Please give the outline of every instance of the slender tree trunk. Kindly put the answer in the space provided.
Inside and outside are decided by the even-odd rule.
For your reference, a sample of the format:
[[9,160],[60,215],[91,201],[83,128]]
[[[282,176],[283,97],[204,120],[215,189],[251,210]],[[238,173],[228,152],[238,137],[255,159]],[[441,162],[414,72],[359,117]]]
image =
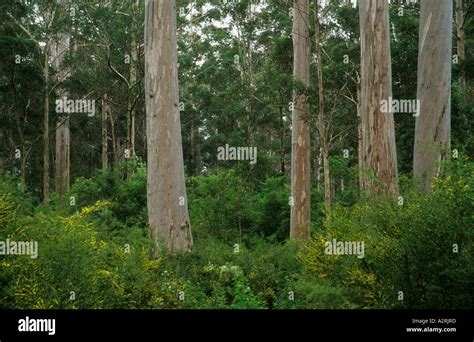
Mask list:
[[102,169],[105,170],[108,168],[108,144],[107,137],[108,139],[107,126],[107,94],[104,94],[102,100],[102,113],[101,124],[102,128],[101,141],[102,139],[101,159]]
[[[133,107],[133,93],[132,89],[129,89],[128,94],[128,106],[127,129],[127,148],[129,151],[130,158],[135,155],[135,111]],[[136,42],[135,38],[132,39],[131,48],[130,71],[129,83],[131,88],[136,82],[136,69],[137,57]]]
[[50,51],[49,41],[47,40],[44,50],[43,75],[43,79],[45,83],[44,88],[44,96],[43,100],[44,104],[43,111],[43,204],[48,206],[49,202],[49,156],[50,150],[49,127],[49,89],[48,85],[49,81],[49,49]]
[[466,85],[464,68],[465,54],[465,36],[463,26],[464,21],[463,20],[463,0],[456,0],[456,26],[457,48],[457,52],[459,63],[461,63],[461,71],[458,80],[460,84],[464,86]]
[[398,193],[398,183],[396,151],[393,113],[383,109],[382,101],[389,101],[392,95],[391,82],[391,70],[389,8],[387,0],[359,0],[361,48],[361,103],[360,110],[362,125],[363,162],[362,166],[363,170],[373,174],[374,178],[370,176],[365,178],[363,184],[366,193],[389,193],[394,194]]
[[283,116],[283,108],[280,104],[279,110],[279,114],[280,132],[280,144],[279,148],[280,162],[280,171],[283,176],[285,173],[285,130]]
[[56,191],[61,197],[69,190],[70,170],[70,128],[69,130],[70,118],[68,114],[64,116],[59,118],[57,123],[56,132],[56,187]]
[[26,150],[24,142],[22,143],[21,167],[20,166],[21,171],[21,191],[24,192],[26,191],[26,167],[27,161]]
[[158,249],[163,243],[169,251],[188,250],[193,247],[193,241],[189,219],[185,184],[178,91],[177,56],[176,27],[176,0],[146,0],[145,6],[145,55],[147,135],[147,165],[148,169],[147,198],[149,223],[151,227],[151,235]]
[[317,165],[317,176],[318,190],[320,190],[321,184],[322,175],[321,173],[321,169],[323,165],[322,156],[322,149],[320,146],[318,150]]
[[363,144],[362,123],[362,119],[360,113],[360,78],[357,73],[357,82],[356,86],[357,90],[356,109],[357,113],[357,120],[358,142],[358,175],[359,187],[360,191],[364,191],[364,181],[363,164],[364,166],[363,157]]
[[320,34],[320,26],[318,5],[318,1],[314,1],[315,27],[315,36],[316,42],[317,62],[318,84],[319,111],[318,127],[322,151],[324,178],[324,190],[325,196],[324,195],[325,208],[329,213],[331,209],[331,183],[329,165],[329,144],[328,133],[326,129],[325,117],[324,96],[323,76],[322,67],[321,39]]
[[360,118],[358,118],[358,128],[357,126],[358,134],[358,174],[359,188],[361,192],[365,189],[364,182],[364,176],[363,163],[364,165],[363,158],[363,148],[362,127],[362,123]]
[[[310,177],[311,173],[310,166],[310,137],[308,119],[308,104],[306,96],[298,91],[294,91],[294,108],[292,118],[292,156],[291,175],[292,201],[290,223],[290,238],[294,240],[305,240],[309,239],[310,233]],[[293,75],[294,79],[301,82],[305,87],[309,87],[310,79],[310,50],[308,26],[308,0],[294,0],[293,9],[293,31],[292,31],[294,55],[293,66]]]
[[[26,168],[27,160],[26,149],[25,132],[23,127],[22,129],[21,119],[20,104],[17,98],[16,92],[15,85],[13,84],[15,96],[14,95],[15,105],[15,118],[17,131],[19,139],[21,143],[21,156],[20,160],[21,180],[21,190],[23,193],[26,189]],[[23,110],[23,114],[26,115],[26,114]]]
[[[109,110],[109,115],[111,126],[112,146],[112,150],[114,165],[117,165],[119,161],[118,148],[117,137],[116,133],[115,120],[114,114],[110,111]],[[110,107],[107,108],[110,110]]]
[[[56,124],[56,145],[55,186],[55,190],[61,197],[69,190],[70,180],[70,115],[67,111],[66,113],[59,113],[58,120]],[[70,37],[65,33],[60,33],[58,36],[58,41],[53,43],[53,66],[57,74],[56,81],[58,82],[63,81],[66,79],[68,71],[64,69],[63,63],[66,53],[69,49]],[[58,94],[61,97],[68,94],[64,89],[60,88]],[[58,0],[59,4],[66,7],[68,2],[64,0]]]
[[414,154],[414,175],[416,179],[421,181],[421,187],[426,191],[430,191],[432,187],[432,180],[440,172],[437,163],[448,158],[450,146],[450,138],[451,120],[450,116],[451,98],[452,33],[452,25],[453,5],[451,1],[421,0],[421,7],[419,42],[418,71],[418,82],[417,97],[420,102],[419,115],[416,119]]

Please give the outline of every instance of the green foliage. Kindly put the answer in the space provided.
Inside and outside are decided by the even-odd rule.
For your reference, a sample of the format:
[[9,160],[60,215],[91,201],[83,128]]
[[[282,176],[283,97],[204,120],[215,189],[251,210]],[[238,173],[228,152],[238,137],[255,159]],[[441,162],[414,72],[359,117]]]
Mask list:
[[[7,196],[9,200],[15,208],[17,215],[25,215],[29,213],[33,212],[34,208],[37,203],[32,193],[22,191],[20,184],[21,180],[7,172],[0,176],[0,196]],[[12,215],[12,213],[7,213],[7,210],[4,214]],[[0,227],[2,227],[1,223]]]
[[[0,147],[0,239],[34,240],[39,242],[39,257],[0,256],[0,307],[11,308],[457,308],[474,307],[473,233],[474,226],[473,163],[462,158],[442,166],[444,176],[436,181],[434,193],[425,195],[414,190],[411,178],[415,121],[411,115],[395,115],[398,166],[404,205],[398,205],[396,198],[359,198],[357,159],[358,139],[357,103],[360,56],[358,9],[338,1],[327,1],[320,24],[327,132],[330,136],[329,157],[334,206],[331,213],[325,212],[323,183],[318,184],[315,169],[319,152],[317,121],[319,111],[316,60],[312,57],[310,87],[294,81],[293,68],[291,1],[261,1],[258,6],[249,6],[254,1],[184,0],[177,3],[179,83],[183,154],[187,183],[188,203],[195,251],[150,259],[146,202],[147,186],[146,167],[141,161],[146,155],[143,38],[144,1],[70,1],[68,10],[56,1],[4,1],[0,3]],[[288,240],[290,215],[291,136],[293,91],[308,94],[309,110],[306,116],[312,136],[311,227],[313,238],[301,252]],[[71,115],[70,125],[72,140],[70,153],[72,189],[64,197],[54,193],[54,132],[58,119],[53,103],[61,93],[75,99],[95,99],[99,115],[103,94],[108,108],[108,170],[97,170],[101,163],[101,116]],[[399,3],[391,2],[390,15],[393,99],[416,99],[419,22],[419,5],[401,7]],[[466,59],[453,67],[452,108],[452,148],[472,158],[474,154],[472,82],[474,71],[474,18],[464,2]],[[43,48],[46,40],[57,41],[65,33],[74,44],[74,53],[67,53],[59,69],[50,65],[48,82],[41,69],[48,50]],[[50,206],[40,204],[43,183],[44,92],[49,93],[50,179]],[[325,242],[333,240],[364,241],[366,251],[363,259],[352,256],[329,256],[324,253]],[[258,147],[258,162],[217,160],[216,148],[224,145]],[[128,130],[126,118],[132,104],[135,117],[135,157],[124,161]],[[309,12],[310,44],[314,52],[314,9]],[[462,71],[465,75],[465,87],[457,79]],[[125,62],[136,51],[139,58]],[[398,292],[403,290],[404,300],[398,301]],[[70,300],[70,291],[75,291],[76,300]],[[349,159],[342,156],[345,149],[349,150]]]
[[[110,199],[96,201],[69,214],[60,206],[28,212],[21,211],[22,193],[3,193],[0,197],[0,240],[39,241],[39,254],[37,260],[26,256],[0,256],[0,301],[3,308],[266,308],[274,309],[405,308],[468,308],[473,306],[474,253],[474,163],[461,159],[443,165],[446,176],[436,180],[433,194],[421,194],[405,184],[402,188],[404,200],[402,207],[396,198],[361,199],[352,207],[336,205],[321,226],[314,221],[313,238],[301,251],[295,243],[278,243],[286,228],[285,214],[278,215],[287,207],[288,188],[282,178],[270,178],[246,197],[245,215],[252,218],[244,228],[245,237],[241,242],[239,234],[227,234],[220,228],[236,229],[235,222],[225,216],[236,215],[234,207],[220,209],[217,192],[237,207],[239,203],[235,188],[245,184],[229,170],[207,177],[190,178],[191,209],[213,211],[216,226],[209,225],[205,236],[204,230],[199,231],[199,223],[208,222],[204,213],[194,212],[194,226],[197,230],[195,250],[174,255],[162,254],[157,261],[150,258],[150,241],[139,217],[146,207],[139,195],[146,186],[144,170],[137,170],[125,180],[114,179],[115,192]],[[353,255],[325,255],[325,241],[364,241],[364,259]],[[93,198],[93,188],[82,181],[72,189],[86,189],[90,193],[82,198]],[[91,182],[109,182],[110,178],[101,174]],[[203,198],[208,201],[209,207],[192,207]],[[403,291],[403,301],[398,300],[399,291]],[[75,300],[71,300],[71,291],[75,291]]]
[[[92,214],[102,210],[111,204],[107,202],[97,202],[95,205],[83,208],[79,213],[67,217],[39,214],[34,217],[26,217],[20,226],[8,238],[17,241],[38,241],[38,257],[34,259],[26,255],[18,256],[14,255],[5,257],[1,260],[2,273],[12,280],[2,298],[2,307],[29,308],[116,308],[161,307],[163,300],[155,285],[154,272],[159,265],[159,260],[150,260],[148,256],[149,241],[134,237],[130,241],[130,252],[128,253],[125,246],[109,240],[100,239],[89,219]],[[2,241],[6,238],[2,233]]]
[[289,199],[291,191],[284,177],[270,177],[265,180],[260,189],[255,196],[255,205],[253,209],[257,214],[255,225],[255,232],[265,237],[273,236],[279,241],[285,241],[287,238],[289,230],[289,224],[290,210]]
[[206,236],[213,235],[221,238],[226,241],[232,241],[238,238],[241,234],[243,226],[247,226],[245,211],[249,205],[248,196],[248,191],[245,187],[242,179],[236,175],[235,171],[230,170],[203,177],[195,177],[191,178],[188,184],[188,189],[190,216],[193,223],[193,230],[197,235]]
[[239,239],[245,239],[252,235],[270,236],[274,235],[281,241],[285,240],[289,227],[289,207],[288,203],[289,189],[282,177],[269,178],[257,189],[236,174],[235,170],[226,170],[207,176],[191,177],[187,185],[189,200],[190,216],[193,223],[193,229],[197,236],[213,236],[221,238],[225,241],[235,241]]
[[[474,305],[473,283],[474,275],[474,262],[472,255],[474,244],[474,163],[465,161],[460,161],[445,165],[449,172],[448,177],[437,179],[433,193],[423,195],[413,190],[404,194],[404,205],[399,205],[397,199],[366,199],[351,208],[337,206],[325,221],[324,230],[320,231],[299,256],[306,269],[312,272],[319,278],[328,279],[333,283],[346,289],[354,303],[361,307],[446,308],[468,308]],[[341,241],[363,241],[365,246],[365,257],[360,259],[353,255],[325,255],[325,242],[334,240]],[[403,290],[404,298],[403,302],[398,300],[398,292]],[[460,250],[455,251],[456,244]]]
[[325,280],[319,279],[313,275],[301,274],[289,281],[284,291],[282,291],[277,304],[278,309],[349,309],[357,307],[351,302],[349,296],[343,288]]

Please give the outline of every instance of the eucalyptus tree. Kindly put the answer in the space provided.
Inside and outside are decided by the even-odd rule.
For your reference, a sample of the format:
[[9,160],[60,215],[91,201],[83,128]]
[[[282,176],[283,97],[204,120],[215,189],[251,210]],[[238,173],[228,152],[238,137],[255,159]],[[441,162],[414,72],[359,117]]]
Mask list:
[[151,235],[155,243],[156,251],[164,245],[168,251],[188,250],[193,248],[193,241],[189,219],[184,174],[179,103],[176,26],[176,0],[146,0],[145,7],[145,86],[147,125],[147,200],[149,224],[151,228]]
[[[309,239],[310,233],[310,178],[311,174],[310,165],[310,133],[308,119],[309,108],[307,97],[301,90],[301,88],[294,91],[292,122],[292,151],[291,174],[291,206],[290,229],[290,238],[296,240],[304,240]],[[293,8],[293,30],[292,32],[294,57],[293,62],[293,74],[295,81],[300,82],[303,87],[309,87],[310,83],[310,52],[309,29],[308,25],[309,21],[308,10],[309,12],[309,4],[308,0],[295,0]]]
[[398,193],[398,177],[394,122],[393,112],[389,109],[384,108],[383,101],[390,101],[392,96],[392,87],[389,12],[389,5],[387,0],[380,1],[372,0],[359,0],[361,52],[361,81],[360,112],[362,124],[362,169],[369,174],[363,181],[363,189],[368,193],[379,193],[386,192],[394,194]]
[[422,0],[419,33],[418,78],[417,96],[420,108],[416,119],[414,157],[414,177],[421,181],[422,188],[426,191],[431,191],[433,178],[441,172],[439,162],[448,158],[451,140],[451,84],[453,5],[451,1]]

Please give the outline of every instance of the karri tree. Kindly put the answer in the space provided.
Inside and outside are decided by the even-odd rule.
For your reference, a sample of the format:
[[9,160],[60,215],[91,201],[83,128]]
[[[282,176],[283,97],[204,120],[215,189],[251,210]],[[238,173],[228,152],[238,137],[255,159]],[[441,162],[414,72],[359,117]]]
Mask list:
[[420,102],[420,106],[415,129],[414,162],[414,178],[421,181],[421,187],[426,191],[430,191],[432,187],[432,180],[440,171],[439,162],[447,159],[450,147],[451,113],[451,85],[453,5],[451,1],[422,0],[419,33],[418,78],[417,98]]
[[145,86],[147,129],[147,166],[148,170],[147,191],[147,199],[149,222],[151,229],[151,235],[159,249],[164,245],[168,251],[187,250],[193,248],[193,241],[189,219],[185,184],[179,104],[177,59],[176,16],[176,0],[146,0],[145,7]]
[[398,190],[397,161],[396,152],[394,122],[393,113],[382,106],[383,101],[388,101],[392,96],[392,90],[389,12],[389,5],[387,0],[359,0],[361,55],[361,82],[360,107],[362,140],[361,167],[364,173],[363,188],[368,194],[387,193],[396,194]]
[[310,177],[311,173],[310,166],[310,135],[308,117],[308,100],[301,87],[309,87],[310,79],[310,47],[308,22],[308,0],[295,0],[293,6],[293,28],[292,32],[293,46],[293,77],[298,84],[294,92],[292,120],[292,145],[291,168],[291,199],[290,238],[296,240],[305,240],[309,238],[310,232]]

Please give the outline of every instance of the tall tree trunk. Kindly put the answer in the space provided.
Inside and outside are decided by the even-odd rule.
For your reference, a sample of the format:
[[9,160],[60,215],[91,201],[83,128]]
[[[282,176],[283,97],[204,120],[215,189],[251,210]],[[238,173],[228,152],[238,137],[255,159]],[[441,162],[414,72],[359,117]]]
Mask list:
[[49,81],[49,51],[50,49],[49,40],[47,40],[44,50],[43,74],[44,86],[44,94],[43,100],[44,104],[43,111],[43,204],[48,206],[49,202],[49,156],[50,150],[49,127],[49,89],[48,85]]
[[152,237],[157,248],[164,244],[169,251],[188,250],[193,247],[193,241],[189,219],[185,184],[178,91],[177,56],[176,25],[176,0],[146,0],[145,6],[145,55],[147,135],[147,165],[148,169],[147,196],[148,214]]
[[15,84],[12,84],[14,92],[15,112],[15,118],[17,131],[19,139],[21,143],[20,169],[21,171],[21,190],[22,192],[26,191],[26,173],[27,157],[26,152],[27,150],[25,138],[25,131],[23,125],[21,124],[22,118],[21,120],[22,114],[26,117],[26,109],[23,109],[23,111],[20,111],[20,106],[24,106],[18,102],[18,97],[16,91]]
[[283,107],[281,104],[279,107],[279,118],[280,130],[279,134],[280,142],[279,150],[280,160],[280,171],[283,176],[285,173],[285,129],[283,117]]
[[136,76],[137,52],[136,41],[134,36],[133,36],[131,44],[130,72],[129,82],[130,88],[128,91],[128,103],[127,132],[127,148],[129,151],[130,158],[135,155],[135,110],[133,107],[133,86],[136,82],[137,77]]
[[70,118],[68,113],[64,116],[59,118],[57,123],[56,132],[56,168],[55,166],[56,174],[56,187],[55,191],[62,197],[69,189],[70,171],[70,128],[69,130]]
[[365,178],[363,184],[366,194],[389,193],[394,194],[398,193],[398,177],[393,113],[384,111],[381,101],[389,101],[392,95],[391,80],[390,30],[389,21],[389,8],[387,0],[359,0],[361,48],[361,99],[360,110],[362,125],[362,169],[366,172],[373,173],[374,178],[370,176]]
[[317,0],[314,2],[315,28],[315,34],[317,58],[318,89],[319,105],[319,112],[318,127],[320,140],[320,144],[322,149],[323,169],[324,175],[324,195],[325,208],[329,213],[331,209],[331,183],[329,165],[329,144],[328,133],[326,127],[325,118],[324,95],[323,81],[322,62],[320,27],[318,4]]
[[26,148],[24,142],[22,143],[21,158],[21,162],[20,166],[21,174],[21,191],[24,192],[26,191],[26,173],[27,157]]
[[358,176],[359,188],[361,192],[365,189],[364,183],[364,179],[363,160],[363,146],[362,129],[362,125],[361,118],[358,118],[358,124],[357,128],[358,138]]
[[[56,149],[55,182],[55,190],[61,197],[69,190],[70,180],[70,116],[69,111],[65,113],[59,113],[58,120],[56,124]],[[57,74],[56,81],[61,82],[66,79],[68,71],[64,69],[63,63],[66,52],[69,50],[70,40],[68,33],[60,33],[58,36],[58,41],[53,43],[53,66]],[[66,0],[58,0],[58,4],[65,7],[69,5]],[[58,93],[60,98],[68,93],[63,89],[61,87]]]
[[322,149],[320,146],[318,150],[317,161],[317,180],[318,190],[320,190],[321,184],[322,175],[321,173],[321,169],[323,165],[322,156]]
[[463,18],[463,0],[456,0],[456,26],[457,48],[457,52],[459,63],[461,63],[461,69],[458,81],[461,85],[465,86],[466,84],[465,77],[464,66],[463,62],[465,61],[465,36],[463,26],[464,21]]
[[[109,115],[111,126],[112,147],[112,150],[114,165],[117,165],[119,161],[118,142],[115,123],[115,118],[113,112],[109,111]],[[110,110],[110,107],[108,107],[108,110]]]
[[[292,151],[291,174],[292,201],[290,223],[290,238],[294,240],[307,240],[310,235],[310,177],[311,173],[310,166],[310,137],[308,119],[308,103],[305,95],[298,91],[294,91],[294,108],[292,118]],[[292,32],[294,56],[293,65],[293,75],[294,79],[301,82],[305,87],[309,87],[310,79],[310,51],[308,23],[308,0],[294,0],[293,7],[293,28]]]
[[422,0],[419,34],[418,79],[417,97],[420,102],[419,115],[416,119],[414,154],[414,175],[416,179],[421,181],[421,187],[426,191],[430,191],[432,187],[432,181],[439,171],[437,163],[442,160],[447,159],[450,147],[451,111],[450,113],[451,101],[452,28],[453,5],[451,1],[427,0]]
[[101,153],[101,161],[102,169],[105,170],[108,168],[108,144],[107,137],[108,139],[107,126],[107,94],[104,94],[102,100],[102,113],[101,124],[102,128],[101,141],[102,141],[101,146],[102,144]]
[[362,119],[360,113],[360,78],[358,73],[357,75],[357,80],[356,87],[357,95],[356,102],[357,120],[358,154],[358,175],[359,187],[360,191],[364,191],[364,177],[363,164],[364,166],[363,157],[363,148]]

